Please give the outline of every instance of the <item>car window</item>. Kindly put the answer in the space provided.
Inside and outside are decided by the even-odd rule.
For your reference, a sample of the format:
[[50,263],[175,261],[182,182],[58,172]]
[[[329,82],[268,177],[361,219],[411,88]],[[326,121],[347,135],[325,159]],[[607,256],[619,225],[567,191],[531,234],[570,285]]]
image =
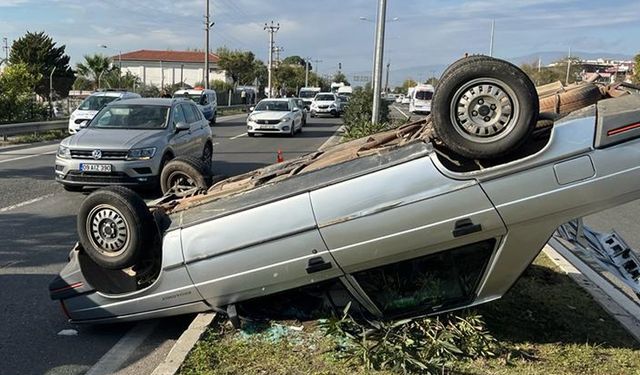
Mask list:
[[176,105],[173,111],[173,123],[176,124],[180,122],[187,123],[187,121],[183,110],[182,105]]
[[92,110],[96,111],[99,110],[106,105],[119,98],[112,96],[90,96],[82,102],[78,108],[80,110]]
[[204,119],[202,118],[204,118],[201,110],[196,106],[191,105],[192,109],[193,110],[197,120],[199,121]]
[[335,97],[332,95],[317,95],[315,99],[315,100],[320,101],[335,101]]
[[209,101],[209,97],[206,93],[204,96],[203,94],[201,100],[202,100],[201,104],[204,105],[205,105],[209,104],[210,100]]
[[191,105],[187,104],[182,105],[187,123],[193,123],[197,121],[197,116],[194,110],[195,107]]
[[475,291],[493,250],[495,243],[493,239],[418,258],[404,261],[361,272],[354,274],[357,281],[366,293],[383,313],[388,316],[409,315],[417,312],[439,310],[462,304],[470,299]]
[[415,99],[422,100],[430,100],[432,99],[433,93],[430,91],[417,91],[415,95]]
[[105,108],[99,112],[89,126],[93,128],[110,128],[133,129],[157,129],[164,128],[166,125],[169,107],[153,105],[129,105],[124,104],[120,105],[113,105]]
[[288,111],[289,106],[287,102],[283,101],[268,100],[264,100],[260,102],[259,102],[255,109],[257,111]]

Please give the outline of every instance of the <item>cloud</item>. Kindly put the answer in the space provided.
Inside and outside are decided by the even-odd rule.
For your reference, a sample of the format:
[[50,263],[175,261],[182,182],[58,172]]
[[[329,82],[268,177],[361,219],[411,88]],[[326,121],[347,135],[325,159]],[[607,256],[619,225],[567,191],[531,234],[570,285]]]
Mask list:
[[17,6],[22,5],[28,2],[28,0],[0,0],[0,7],[13,7]]

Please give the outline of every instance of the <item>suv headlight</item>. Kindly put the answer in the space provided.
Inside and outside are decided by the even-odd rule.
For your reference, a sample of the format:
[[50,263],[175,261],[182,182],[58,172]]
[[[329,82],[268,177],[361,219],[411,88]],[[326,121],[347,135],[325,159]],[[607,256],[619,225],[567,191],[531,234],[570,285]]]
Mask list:
[[283,118],[279,121],[282,122],[286,122],[291,121],[291,118],[287,116]]
[[256,118],[255,120],[255,117],[250,115],[248,118],[248,121],[251,122],[255,122]]
[[133,149],[129,150],[127,157],[127,160],[146,160],[151,159],[155,154],[156,150],[155,146],[150,148]]
[[71,158],[70,149],[67,147],[60,145],[57,152],[57,156],[64,159],[69,159]]
[[337,108],[337,107],[336,103],[332,103],[330,106],[330,108],[334,108],[333,109]]

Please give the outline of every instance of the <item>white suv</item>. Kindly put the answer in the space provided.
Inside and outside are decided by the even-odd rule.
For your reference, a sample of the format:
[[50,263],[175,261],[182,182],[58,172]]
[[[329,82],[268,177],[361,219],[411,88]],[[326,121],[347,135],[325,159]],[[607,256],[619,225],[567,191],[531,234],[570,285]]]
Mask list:
[[68,130],[70,134],[75,134],[84,126],[88,125],[88,124],[98,112],[98,111],[106,105],[114,101],[141,97],[140,95],[132,92],[125,91],[105,90],[106,91],[95,92],[85,99],[72,113],[69,119]]
[[312,118],[322,114],[329,115],[336,117],[340,117],[340,104],[339,99],[337,95],[331,92],[319,92],[315,97],[311,104],[310,109],[311,116]]

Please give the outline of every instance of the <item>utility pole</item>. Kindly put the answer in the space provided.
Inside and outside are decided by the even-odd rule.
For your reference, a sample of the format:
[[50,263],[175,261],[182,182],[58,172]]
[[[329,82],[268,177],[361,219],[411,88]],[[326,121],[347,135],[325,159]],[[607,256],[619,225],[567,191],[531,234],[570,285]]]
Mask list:
[[268,71],[268,97],[271,98],[273,94],[272,91],[272,77],[273,63],[274,41],[274,35],[280,28],[279,23],[275,24],[272,20],[270,24],[265,23],[264,28],[269,34],[269,48]]
[[568,85],[569,83],[570,74],[571,60],[571,47],[569,47],[569,52],[567,62],[567,66],[566,79],[565,84]]
[[378,6],[377,23],[376,27],[375,56],[374,64],[373,101],[372,118],[371,122],[374,124],[378,124],[379,120],[381,97],[380,98],[381,90],[383,58],[386,15],[387,1],[385,0],[379,0]]
[[276,67],[280,65],[281,61],[280,60],[280,53],[284,51],[284,48],[282,47],[276,47],[275,46],[274,51],[276,55],[275,59],[276,65]]
[[316,69],[316,87],[320,86],[319,85],[319,81],[318,80],[320,76],[319,65],[319,63],[323,62],[323,60],[315,59],[317,60],[310,60],[315,63]]
[[386,66],[386,76],[385,87],[384,92],[386,93],[388,92],[389,82],[390,64],[390,62],[388,62]]
[[491,33],[490,45],[489,56],[492,57],[493,57],[494,42],[495,28],[495,19],[492,20]]
[[308,86],[309,76],[309,62],[311,58],[312,57],[306,57],[305,60],[305,87],[310,87]]
[[204,73],[203,77],[205,89],[209,89],[209,44],[210,46],[209,40],[210,30],[214,23],[210,22],[210,4],[209,0],[205,0],[206,2],[205,27],[205,52]]

